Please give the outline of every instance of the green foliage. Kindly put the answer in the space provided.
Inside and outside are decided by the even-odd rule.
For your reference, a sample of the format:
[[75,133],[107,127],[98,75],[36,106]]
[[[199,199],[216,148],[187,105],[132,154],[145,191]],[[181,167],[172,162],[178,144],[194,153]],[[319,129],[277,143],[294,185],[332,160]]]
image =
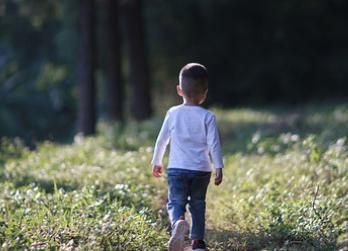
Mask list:
[[20,138],[16,138],[12,139],[11,138],[3,137],[4,138],[0,138],[0,168],[5,162],[9,162],[11,160],[16,159],[22,157],[25,153],[29,153],[28,150],[25,146]]
[[2,250],[16,250],[20,249],[43,250],[71,250],[75,248],[91,250],[163,250],[166,239],[163,231],[150,216],[151,212],[146,208],[138,211],[133,207],[123,206],[121,202],[112,198],[111,193],[103,193],[94,186],[85,187],[78,191],[67,192],[63,189],[56,188],[53,193],[48,194],[39,187],[33,184],[16,189],[12,184],[3,184],[4,191],[1,195],[0,201],[2,211],[0,215],[1,219],[0,238]]
[[[347,110],[345,105],[307,106],[300,110],[272,109],[255,110],[257,109],[215,110],[219,122],[224,148],[225,167],[223,183],[218,187],[211,185],[207,197],[207,239],[210,250],[335,250],[348,246],[348,209],[348,179]],[[160,118],[140,124],[114,125],[99,123],[97,137],[83,137],[77,134],[72,144],[60,145],[49,141],[40,143],[35,151],[28,151],[20,140],[2,139],[0,157],[0,243],[3,250],[29,249],[76,250],[164,250],[168,235],[168,220],[165,213],[166,193],[166,182],[164,178],[156,179],[151,176],[150,162],[155,138],[161,123]]]
[[[71,123],[75,118],[75,98],[74,93],[75,82],[73,73],[76,62],[76,31],[70,32],[75,27],[71,23],[75,22],[77,8],[66,8],[73,6],[72,1],[35,1],[29,0],[13,1],[7,0],[1,4],[4,12],[0,17],[0,27],[2,31],[0,35],[0,98],[2,102],[0,109],[0,134],[11,137],[18,136],[33,144],[36,140],[51,139],[65,139],[73,132],[74,128]],[[69,20],[69,24],[65,24],[65,19]]]
[[[348,157],[346,138],[328,138],[322,130],[315,135],[309,134],[303,137],[298,136],[312,129],[305,127],[296,134],[288,133],[277,136],[274,131],[267,136],[262,137],[260,131],[253,134],[250,140],[247,151],[239,152],[228,156],[226,160],[225,179],[222,187],[212,187],[208,196],[208,219],[213,229],[217,228],[220,232],[212,232],[214,250],[224,250],[228,247],[233,250],[259,250],[263,249],[300,250],[334,250],[341,246],[347,245],[348,236],[347,227],[348,212],[346,208],[348,185],[347,179],[348,175],[347,161]],[[332,121],[321,126],[327,130],[338,125]],[[337,136],[341,135],[343,128],[334,132]],[[329,114],[321,113],[315,116],[325,117]],[[262,118],[255,118],[259,123]],[[235,116],[235,120],[241,122]]]
[[[74,144],[64,146],[46,142],[39,145],[37,151],[27,152],[18,141],[11,144],[9,140],[3,140],[2,157],[6,162],[1,169],[0,218],[1,225],[0,232],[0,242],[3,250],[13,250],[26,248],[35,250],[44,249],[55,250],[72,248],[94,250],[163,250],[168,238],[164,231],[157,213],[158,201],[162,196],[160,184],[148,184],[150,173],[148,168],[149,156],[147,149],[140,149],[135,152],[119,152],[102,147],[99,140],[94,138],[84,138],[77,136]],[[23,151],[27,154],[18,154]],[[16,157],[12,154],[17,153]]]
[[158,131],[160,130],[162,119],[154,118],[154,119],[142,122],[138,122],[132,121],[125,123],[115,123],[111,124],[108,122],[100,122],[98,125],[98,134],[101,141],[104,142],[106,147],[127,150],[137,150],[144,146],[149,146],[153,145],[153,141],[157,135]]

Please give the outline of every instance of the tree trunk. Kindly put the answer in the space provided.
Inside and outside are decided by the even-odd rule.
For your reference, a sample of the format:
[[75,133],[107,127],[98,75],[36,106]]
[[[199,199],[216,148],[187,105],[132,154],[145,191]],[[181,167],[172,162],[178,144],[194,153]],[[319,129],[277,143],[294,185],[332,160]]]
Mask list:
[[129,79],[131,87],[131,115],[137,120],[143,120],[148,118],[152,115],[151,98],[150,92],[151,93],[149,72],[145,49],[144,26],[143,27],[142,7],[141,0],[125,0],[123,3],[124,14],[128,47],[129,65]]
[[124,89],[122,84],[121,69],[120,34],[118,4],[118,0],[104,0],[103,2],[105,11],[104,28],[105,28],[103,32],[105,37],[106,63],[107,89],[107,96],[109,109],[108,110],[110,119],[113,120],[122,121],[124,117],[123,110],[123,95]]
[[78,125],[78,130],[85,135],[95,134],[96,118],[96,98],[95,75],[94,71],[95,67],[95,7],[94,0],[80,0],[80,35],[79,68],[79,102]]

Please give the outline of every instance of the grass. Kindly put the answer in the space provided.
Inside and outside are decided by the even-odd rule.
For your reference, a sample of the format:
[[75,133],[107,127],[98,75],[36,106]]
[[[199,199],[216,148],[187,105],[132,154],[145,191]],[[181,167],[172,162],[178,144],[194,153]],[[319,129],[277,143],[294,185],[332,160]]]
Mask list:
[[[217,115],[222,136],[225,164],[223,185],[217,187],[211,184],[207,199],[207,239],[210,250],[337,250],[348,246],[348,154],[346,138],[348,134],[348,104],[325,104],[321,105],[309,105],[299,108],[272,108],[256,109],[248,108],[229,110],[213,109]],[[130,123],[125,127],[100,122],[98,126],[98,137],[84,138],[77,135],[72,144],[62,145],[51,142],[41,142],[35,151],[30,151],[18,140],[1,138],[0,159],[0,245],[2,250],[163,250],[168,239],[168,222],[165,210],[166,196],[166,178],[155,179],[151,176],[149,163],[152,156],[152,146],[161,124],[160,117],[140,124]]]

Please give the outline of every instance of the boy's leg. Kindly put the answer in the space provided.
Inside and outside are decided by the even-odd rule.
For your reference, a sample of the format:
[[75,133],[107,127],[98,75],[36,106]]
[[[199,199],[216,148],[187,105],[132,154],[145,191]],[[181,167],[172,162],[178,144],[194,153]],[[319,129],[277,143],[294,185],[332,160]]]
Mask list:
[[199,174],[195,175],[190,186],[190,193],[189,208],[191,215],[192,219],[192,223],[190,237],[193,240],[203,240],[205,232],[205,217],[206,203],[205,201],[208,185],[210,181],[211,173],[209,172],[200,172]]
[[174,226],[175,222],[181,218],[179,217],[184,216],[186,211],[186,207],[189,190],[189,186],[187,176],[183,173],[182,173],[180,169],[168,169],[167,173],[168,183],[168,199],[167,208],[170,221],[172,226]]

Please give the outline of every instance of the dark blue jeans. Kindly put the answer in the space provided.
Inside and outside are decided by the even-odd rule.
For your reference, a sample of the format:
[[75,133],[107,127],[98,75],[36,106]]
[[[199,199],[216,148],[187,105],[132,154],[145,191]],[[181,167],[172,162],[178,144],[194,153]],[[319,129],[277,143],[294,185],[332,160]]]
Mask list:
[[205,224],[205,212],[206,204],[205,200],[208,186],[212,172],[195,171],[184,169],[169,168],[167,171],[168,183],[168,199],[167,208],[172,227],[179,218],[185,214],[186,210],[186,206],[188,203],[190,214],[191,212],[192,224],[190,234],[190,238],[194,240],[204,240]]

